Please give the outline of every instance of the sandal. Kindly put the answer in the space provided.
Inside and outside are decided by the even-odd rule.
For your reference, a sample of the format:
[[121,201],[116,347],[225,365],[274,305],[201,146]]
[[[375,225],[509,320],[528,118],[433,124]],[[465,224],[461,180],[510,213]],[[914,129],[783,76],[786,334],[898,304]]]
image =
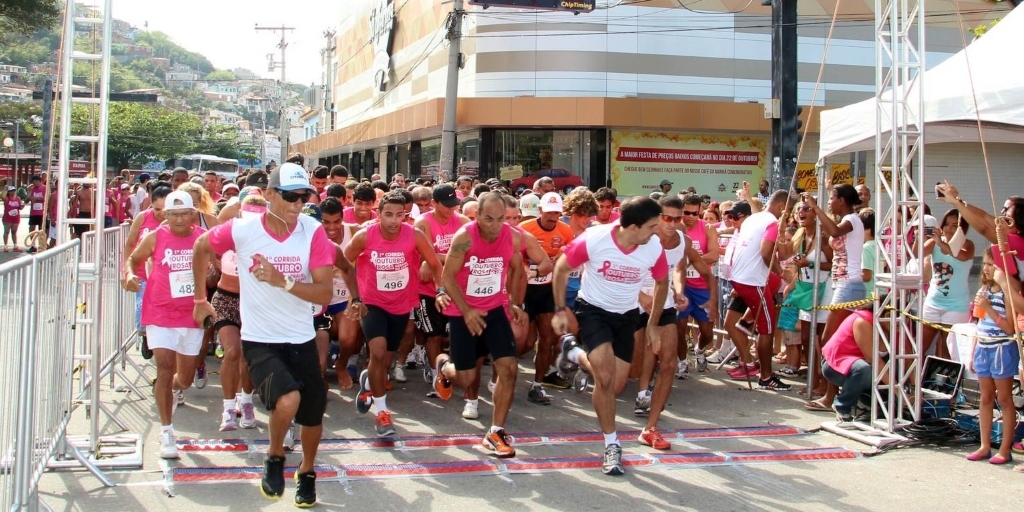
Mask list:
[[822,392],[815,390],[812,391],[812,396],[808,397],[806,388],[801,388],[797,391],[799,396],[806,397],[813,400],[818,398],[822,398],[824,396],[824,392]]
[[804,404],[805,409],[810,411],[819,412],[832,412],[832,408],[823,404],[823,403],[817,400],[812,400]]

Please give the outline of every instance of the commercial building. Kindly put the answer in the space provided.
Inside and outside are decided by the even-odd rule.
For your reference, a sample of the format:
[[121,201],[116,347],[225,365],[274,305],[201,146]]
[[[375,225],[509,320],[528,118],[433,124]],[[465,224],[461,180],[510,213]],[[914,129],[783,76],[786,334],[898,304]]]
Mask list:
[[[579,14],[468,5],[463,30],[457,123],[456,174],[511,178],[551,169],[568,171],[593,188],[611,183],[624,195],[652,191],[663,178],[717,197],[729,197],[742,181],[759,182],[768,170],[770,121],[765,119],[763,103],[770,99],[771,57],[770,10],[756,1],[706,0],[679,2],[672,0],[624,1]],[[449,49],[445,39],[449,5],[427,0],[355,0],[337,32],[337,70],[329,102],[334,114],[333,130],[291,147],[322,164],[344,164],[357,176],[381,175],[437,176]],[[803,0],[799,2],[799,96],[810,131],[800,161],[811,165],[817,157],[817,116],[808,116],[808,105],[827,108],[850,104],[873,95],[875,51],[872,3],[864,0],[843,0],[819,85],[817,81],[835,0]],[[927,63],[933,65],[963,48],[954,3],[948,0],[928,1]],[[959,2],[967,27],[993,17],[990,3],[980,0]],[[846,161],[834,162],[837,173],[863,174],[871,157],[855,153]]]

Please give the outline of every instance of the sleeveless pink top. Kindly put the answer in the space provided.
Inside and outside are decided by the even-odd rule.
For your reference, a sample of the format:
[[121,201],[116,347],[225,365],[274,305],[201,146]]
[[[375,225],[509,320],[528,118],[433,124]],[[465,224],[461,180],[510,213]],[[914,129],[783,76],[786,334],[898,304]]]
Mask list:
[[[690,238],[692,247],[702,256],[707,253],[708,249],[707,224],[704,220],[698,220],[696,225],[691,229],[686,231],[686,235]],[[686,272],[686,286],[698,289],[707,289],[707,283],[697,272],[692,265],[688,265]]]
[[[464,226],[471,239],[471,248],[466,254],[464,264],[456,275],[456,281],[470,307],[485,312],[498,308],[503,308],[508,301],[508,296],[505,292],[505,285],[510,263],[514,253],[512,229],[507,224],[503,226],[495,242],[488,242],[481,236],[478,224],[474,221]],[[444,314],[450,316],[461,316],[462,314],[453,303],[444,310]]]
[[[348,207],[343,209],[343,222],[351,224],[361,224],[361,223],[356,216],[354,207]],[[371,210],[370,220],[377,219],[377,211]]]
[[191,234],[185,237],[174,236],[168,226],[160,226],[157,231],[152,261],[152,272],[149,277],[143,298],[141,317],[141,324],[172,328],[200,328],[193,319],[194,279],[192,267],[194,243],[199,236],[205,232],[202,228],[194,226]]
[[[151,232],[155,231],[161,226],[161,222],[157,220],[153,212],[152,207],[142,212],[143,219],[140,227],[137,241],[135,247],[132,248],[132,252],[144,238]],[[143,261],[138,263],[133,271],[140,279],[144,280],[147,278],[146,273],[146,262]]]
[[368,305],[374,305],[392,314],[401,315],[408,314],[418,299],[417,288],[412,280],[416,278],[421,258],[415,244],[415,227],[402,223],[399,234],[395,240],[386,240],[381,232],[381,227],[378,222],[366,228],[366,244],[356,261],[357,283],[363,302]]
[[[430,241],[433,248],[437,254],[447,254],[450,248],[452,239],[461,226],[459,217],[453,212],[447,223],[441,224],[436,218],[434,212],[429,212],[420,217],[426,220],[430,227]],[[426,282],[419,282],[418,290],[418,294],[431,297],[435,296],[436,288],[434,281],[432,280]]]

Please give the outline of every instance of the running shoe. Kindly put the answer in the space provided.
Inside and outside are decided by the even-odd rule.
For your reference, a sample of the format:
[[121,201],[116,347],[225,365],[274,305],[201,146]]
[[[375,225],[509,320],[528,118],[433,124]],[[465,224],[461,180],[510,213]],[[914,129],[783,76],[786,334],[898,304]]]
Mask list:
[[261,480],[260,490],[263,495],[268,498],[274,500],[280,499],[283,494],[285,485],[284,478],[284,472],[285,458],[280,456],[268,456],[264,465],[264,473]]
[[844,413],[839,411],[835,403],[833,403],[832,408],[833,412],[835,412],[837,421],[840,423],[849,423],[854,421],[854,416],[850,412]]
[[645,416],[649,414],[651,405],[651,399],[650,395],[645,395],[642,397],[637,397],[635,403],[634,414],[638,416]]
[[551,405],[551,399],[541,387],[537,386],[532,386],[528,394],[528,401],[538,404],[543,405]]
[[620,444],[611,444],[606,447],[604,460],[602,468],[603,473],[607,475],[617,476],[625,474],[625,469],[621,461],[622,452]]
[[745,364],[741,362],[740,365],[727,371],[727,373],[732,379],[739,380],[744,380],[750,377],[759,375],[759,368],[754,364]]
[[164,459],[175,459],[179,458],[179,454],[176,445],[175,435],[169,431],[162,431],[160,439],[160,457]]
[[295,478],[297,485],[294,501],[294,505],[299,508],[311,508],[317,504],[316,489],[316,475],[314,471],[310,471],[305,473],[299,473],[297,469],[295,473]]
[[435,373],[436,377],[433,382],[434,389],[440,399],[447,402],[451,397],[453,393],[453,387],[450,381],[446,378],[441,370],[444,365],[450,360],[448,359],[441,359],[437,365]]
[[687,360],[683,359],[678,362],[677,366],[677,370],[674,377],[678,380],[685,380],[689,378],[689,364]]
[[356,401],[357,410],[360,414],[364,414],[368,412],[373,402],[373,396],[370,387],[368,372],[365,368],[359,375],[359,380],[360,389]]
[[564,334],[560,339],[560,352],[556,359],[556,369],[560,376],[566,377],[576,371],[579,365],[571,361],[568,356],[571,350],[579,346],[578,341],[574,335],[570,334]]
[[557,372],[552,372],[545,376],[542,380],[542,385],[559,389],[568,389],[572,386],[570,382],[560,377]]
[[777,391],[787,391],[791,389],[791,386],[782,382],[777,375],[773,374],[769,378],[762,380],[759,379],[758,384],[759,389]]
[[207,375],[206,368],[205,364],[196,367],[195,373],[194,384],[197,389],[202,389],[206,387],[207,383]]
[[172,415],[176,409],[185,405],[184,390],[174,390],[174,400],[173,404]]
[[296,434],[297,427],[293,421],[289,427],[286,431],[285,436],[283,442],[283,449],[286,451],[292,451],[296,443],[298,437]]
[[496,387],[496,382],[490,381],[488,381],[487,386],[488,391],[493,395]]
[[478,402],[474,400],[470,400],[466,399],[464,407],[462,414],[463,419],[479,419]]
[[378,437],[387,437],[394,436],[396,432],[392,420],[390,411],[380,411],[374,420],[375,430]]
[[217,359],[223,359],[224,357],[224,350],[222,345],[218,343],[215,350],[214,354]]
[[250,403],[243,403],[241,407],[241,418],[239,421],[239,426],[244,429],[253,429],[256,425],[256,419],[254,413],[254,404]]
[[219,432],[226,432],[238,430],[238,422],[235,409],[225,409],[222,414],[222,421],[219,428]]
[[435,375],[434,370],[429,367],[424,367],[423,372],[423,378],[428,384],[432,384],[434,381],[434,377]]
[[144,334],[140,334],[141,340],[140,348],[140,352],[144,360],[150,360],[153,356],[153,351],[149,348],[148,343],[147,336]]
[[798,375],[798,369],[790,365],[786,365],[781,367],[778,371],[778,373],[787,376],[794,377]]
[[644,428],[638,438],[639,442],[644,445],[650,446],[658,450],[669,450],[671,447],[670,443],[664,439],[657,427]]
[[496,431],[487,433],[484,438],[482,443],[483,447],[499,458],[508,458],[515,457],[516,451],[511,445],[510,437],[506,435],[504,428]]
[[716,352],[706,358],[706,362],[710,364],[721,364],[726,361],[726,355],[722,354],[720,351],[716,351]]
[[396,365],[393,371],[393,380],[398,383],[407,383],[407,378],[404,367],[400,365]]
[[577,369],[577,370],[575,375],[573,379],[573,387],[577,392],[581,393],[586,391],[589,384],[589,373],[581,367]]
[[695,356],[695,365],[697,372],[706,372],[708,368],[709,361],[703,351],[697,349]]

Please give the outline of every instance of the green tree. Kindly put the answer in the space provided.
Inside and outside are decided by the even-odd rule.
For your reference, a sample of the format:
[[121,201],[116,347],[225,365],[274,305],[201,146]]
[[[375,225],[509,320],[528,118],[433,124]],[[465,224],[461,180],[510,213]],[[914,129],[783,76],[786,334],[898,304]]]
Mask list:
[[248,153],[244,148],[244,141],[240,138],[237,127],[226,125],[206,125],[203,130],[201,138],[195,141],[194,153],[215,155],[224,158],[242,159],[249,158]]
[[[138,165],[155,160],[160,160],[191,152],[196,140],[201,132],[200,118],[194,114],[170,110],[163,107],[132,103],[117,102],[110,104],[108,147],[108,160],[110,165],[123,168],[133,164]],[[74,108],[72,119],[74,133],[89,133],[89,110],[83,106]]]
[[236,78],[234,74],[230,71],[226,70],[217,70],[206,75],[205,80],[210,81],[234,81]]
[[56,25],[62,13],[63,4],[58,0],[0,0],[0,33],[11,34],[29,35],[38,30],[52,27]]

